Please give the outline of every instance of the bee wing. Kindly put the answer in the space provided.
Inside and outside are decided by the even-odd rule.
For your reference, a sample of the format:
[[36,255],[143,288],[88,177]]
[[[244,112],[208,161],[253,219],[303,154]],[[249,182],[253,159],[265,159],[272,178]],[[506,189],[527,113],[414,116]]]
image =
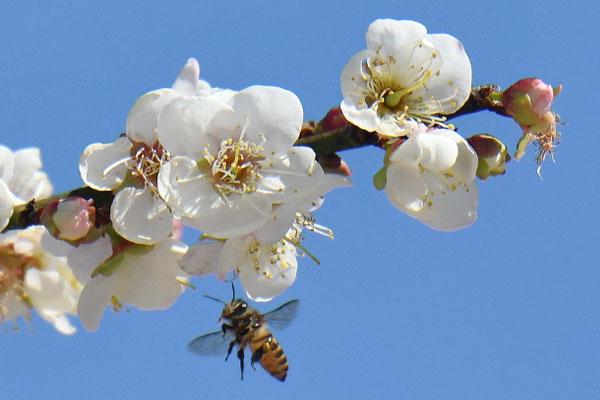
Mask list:
[[285,329],[297,315],[299,304],[299,300],[292,300],[263,315],[263,317],[270,327],[280,330]]
[[198,337],[192,340],[188,345],[188,350],[198,355],[205,356],[218,356],[226,354],[227,348],[230,342],[234,339],[232,334],[228,332],[224,334],[221,330],[215,332],[209,333]]

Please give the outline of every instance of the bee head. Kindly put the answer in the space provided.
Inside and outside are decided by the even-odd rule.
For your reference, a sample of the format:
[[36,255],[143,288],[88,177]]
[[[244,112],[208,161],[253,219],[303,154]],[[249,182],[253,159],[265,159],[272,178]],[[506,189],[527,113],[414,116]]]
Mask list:
[[232,302],[226,305],[223,310],[221,316],[222,319],[229,319],[234,318],[241,315],[246,312],[248,308],[248,304],[244,301],[240,299],[233,299]]

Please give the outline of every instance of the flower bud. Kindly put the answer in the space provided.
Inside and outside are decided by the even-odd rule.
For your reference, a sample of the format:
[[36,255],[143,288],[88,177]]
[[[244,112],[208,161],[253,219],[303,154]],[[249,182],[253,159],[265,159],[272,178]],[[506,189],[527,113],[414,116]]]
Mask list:
[[560,85],[554,88],[550,85],[537,78],[526,78],[515,83],[502,93],[501,100],[506,112],[522,127],[525,132],[536,131],[545,131],[549,120],[547,113],[550,112],[551,107],[554,97],[560,93],[562,86]]
[[484,134],[479,134],[466,139],[470,146],[474,149],[478,156],[477,177],[480,179],[485,180],[490,176],[503,175],[506,171],[506,164],[510,159],[506,146],[498,139],[490,135]]
[[77,197],[63,200],[58,203],[56,211],[53,216],[52,219],[59,232],[58,238],[72,241],[81,239],[86,236],[94,225],[95,208],[92,205],[92,201]]
[[349,125],[349,123],[344,116],[339,106],[331,109],[319,124],[322,131],[327,132],[343,128]]

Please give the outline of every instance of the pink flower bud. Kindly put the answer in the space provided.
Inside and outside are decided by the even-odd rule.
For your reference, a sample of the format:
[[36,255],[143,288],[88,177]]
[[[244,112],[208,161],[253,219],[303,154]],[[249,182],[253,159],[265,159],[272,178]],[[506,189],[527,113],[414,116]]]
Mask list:
[[562,88],[560,85],[555,88],[548,84],[537,78],[526,78],[515,83],[502,93],[501,101],[504,106],[507,113],[526,131],[530,131],[533,127],[537,130],[545,130],[539,127],[546,124],[546,120],[545,116],[550,109],[555,96],[559,94]]
[[321,129],[325,132],[336,130],[344,127],[349,125],[349,123],[346,119],[342,113],[341,109],[339,107],[335,107],[330,110],[320,123]]
[[58,237],[64,240],[75,241],[85,237],[94,225],[95,208],[91,205],[92,202],[78,197],[63,200],[58,203],[56,210],[52,216],[52,220],[58,231]]

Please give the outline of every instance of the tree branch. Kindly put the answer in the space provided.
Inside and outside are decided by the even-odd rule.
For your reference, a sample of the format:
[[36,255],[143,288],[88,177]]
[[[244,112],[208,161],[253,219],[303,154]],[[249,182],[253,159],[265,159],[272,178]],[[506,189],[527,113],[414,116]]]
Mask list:
[[[325,118],[330,118],[330,114],[317,124],[313,121],[306,122],[295,144],[299,146],[307,146],[313,149],[317,155],[317,159],[327,171],[335,171],[343,173],[343,168],[349,168],[343,162],[336,152],[368,146],[383,148],[389,139],[382,137],[375,133],[365,131],[345,121],[338,108],[333,124]],[[96,225],[102,225],[110,223],[110,208],[114,195],[110,192],[101,192],[86,186],[39,201],[34,200],[22,206],[16,207],[8,225],[3,231],[25,228],[30,225],[39,224],[40,214],[46,204],[53,200],[76,196],[88,199],[93,199],[96,210]],[[454,113],[445,117],[449,119],[486,110],[502,116],[508,116],[503,106],[492,100],[491,95],[499,91],[499,87],[495,85],[484,85],[472,89],[470,97],[464,105]]]

